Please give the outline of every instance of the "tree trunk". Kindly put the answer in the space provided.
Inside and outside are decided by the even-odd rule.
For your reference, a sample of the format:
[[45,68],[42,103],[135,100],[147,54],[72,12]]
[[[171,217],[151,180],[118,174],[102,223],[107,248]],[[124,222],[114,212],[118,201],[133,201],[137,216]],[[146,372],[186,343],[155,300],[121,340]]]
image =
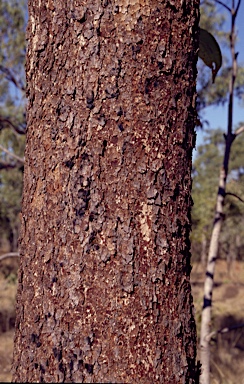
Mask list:
[[235,31],[235,21],[239,8],[241,0],[239,0],[236,9],[234,1],[232,3],[232,8],[230,9],[231,19],[230,44],[230,48],[232,60],[232,68],[229,86],[228,117],[228,121],[227,132],[224,136],[225,140],[225,149],[222,167],[221,168],[219,178],[219,184],[216,202],[216,206],[213,226],[209,248],[208,257],[204,287],[204,292],[201,323],[200,340],[200,351],[202,370],[200,380],[201,384],[210,384],[210,346],[209,344],[212,336],[211,329],[212,298],[214,285],[214,275],[219,245],[219,241],[224,215],[224,202],[226,194],[226,187],[231,149],[232,144],[237,135],[244,131],[242,126],[233,133],[233,107],[234,89],[237,72],[237,58],[238,54],[235,51],[235,42],[236,38]]
[[204,298],[203,303],[201,324],[200,339],[200,348],[202,369],[201,380],[201,384],[210,384],[210,353],[209,344],[211,337],[210,329],[211,325],[211,315],[212,297],[214,282],[214,274],[218,250],[219,238],[222,226],[223,210],[224,196],[221,192],[226,190],[226,183],[225,172],[222,168],[220,172],[219,183],[219,191],[217,197],[215,216],[214,222],[209,248],[208,260],[204,285]]
[[206,266],[207,254],[207,239],[206,234],[203,230],[202,234],[201,243],[201,263],[204,268]]
[[191,159],[194,142],[196,60],[198,23],[198,2],[98,1],[76,2],[31,0],[29,6],[27,69],[28,91],[28,123],[20,253],[21,259],[17,300],[17,312],[13,374],[13,382],[68,382],[197,383],[197,373],[195,362],[196,350],[196,333],[190,284],[190,259]]

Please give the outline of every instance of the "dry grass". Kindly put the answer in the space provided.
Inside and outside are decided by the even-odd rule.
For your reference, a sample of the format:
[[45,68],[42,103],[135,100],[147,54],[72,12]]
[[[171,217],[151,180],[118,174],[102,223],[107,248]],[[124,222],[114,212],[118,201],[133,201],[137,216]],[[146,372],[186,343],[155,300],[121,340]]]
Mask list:
[[0,304],[1,302],[0,311],[0,382],[11,382],[11,369],[13,349],[14,328],[15,316],[15,310],[16,292],[17,284],[16,286],[18,264],[18,260],[6,259],[0,262]]
[[7,382],[11,382],[11,366],[12,362],[13,346],[14,330],[12,329],[8,331],[0,334],[0,382],[2,383]]
[[[232,266],[232,270],[227,270],[226,262],[219,260],[216,267],[215,286],[213,296],[213,319],[212,326],[213,330],[217,330],[226,326],[244,324],[244,263],[238,262]],[[11,368],[13,348],[15,307],[17,262],[12,259],[0,264],[0,300],[1,304],[0,315],[0,382],[11,382]],[[212,379],[211,384],[244,384],[244,328],[240,328],[223,335],[219,335],[211,342],[212,364]],[[198,332],[200,328],[203,287],[205,271],[200,264],[194,264],[191,277]]]
[[[231,327],[244,324],[244,262],[237,262],[228,269],[226,262],[222,260],[217,261],[215,276],[215,285],[213,295],[212,326],[212,330],[216,331],[225,327]],[[212,384],[244,384],[244,328],[237,328],[225,334],[219,334],[211,341],[211,362]],[[203,296],[203,288],[205,273],[205,269],[199,264],[194,264],[191,277],[194,302],[195,307],[198,335],[200,334],[201,311]]]

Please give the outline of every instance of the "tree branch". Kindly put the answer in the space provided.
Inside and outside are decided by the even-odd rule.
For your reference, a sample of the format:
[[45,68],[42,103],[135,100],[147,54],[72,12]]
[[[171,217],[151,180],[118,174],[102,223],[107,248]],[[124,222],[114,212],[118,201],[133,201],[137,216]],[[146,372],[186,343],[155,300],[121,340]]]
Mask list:
[[244,126],[239,127],[241,128],[236,129],[235,134],[234,132],[235,136],[237,136],[243,132],[244,132]]
[[4,148],[0,143],[0,149],[6,153],[10,156],[14,158],[23,164],[24,164],[24,158],[22,158],[17,155],[16,155],[8,150],[9,149]]
[[7,253],[0,256],[0,261],[1,261],[7,258],[12,257],[19,257],[19,253],[17,252],[9,252],[11,253]]
[[5,66],[0,65],[0,71],[4,73],[6,76],[7,80],[11,81],[15,86],[23,91],[25,91],[25,88],[22,82],[17,81],[16,77],[14,75],[10,69],[3,67]]
[[229,327],[225,327],[218,330],[214,331],[210,333],[206,336],[206,338],[209,342],[216,334],[221,333],[219,334],[227,333],[231,331],[236,329],[243,328],[244,326],[244,324],[239,324],[241,325],[236,325]]
[[237,14],[240,6],[241,0],[239,0],[237,6],[235,10],[235,17]]
[[12,122],[11,120],[7,118],[2,118],[0,115],[0,124],[2,123],[6,123],[10,125],[17,133],[22,134],[22,135],[26,133],[25,130],[19,128],[18,126],[13,123]]
[[244,324],[239,324],[241,325],[236,325],[229,327],[225,327],[217,331],[217,333],[221,333],[221,334],[229,332],[236,329],[243,328],[244,326]]
[[243,203],[244,203],[244,200],[237,195],[233,193],[229,192],[225,192],[227,193],[224,195],[229,195],[235,197],[240,201]]
[[231,14],[232,12],[230,7],[229,7],[221,1],[219,0],[215,0],[215,2],[221,5],[227,9]]
[[10,169],[10,168],[12,169],[16,167],[16,164],[7,163],[3,162],[0,162],[0,170],[5,169]]

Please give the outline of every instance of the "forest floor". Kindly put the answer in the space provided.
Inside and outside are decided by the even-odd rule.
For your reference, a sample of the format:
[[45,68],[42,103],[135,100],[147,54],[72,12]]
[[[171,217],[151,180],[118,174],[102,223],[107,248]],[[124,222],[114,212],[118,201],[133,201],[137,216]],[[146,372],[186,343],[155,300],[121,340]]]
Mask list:
[[11,382],[11,369],[13,349],[14,332],[15,314],[15,306],[17,285],[18,258],[8,258],[0,261],[0,383]]
[[[227,327],[232,327],[244,324],[244,262],[234,262],[231,267],[227,267],[226,261],[218,260],[216,265],[215,286],[213,296],[213,314],[212,329],[217,330]],[[18,267],[18,260],[13,258],[0,261],[0,301],[1,305],[0,312],[0,382],[11,382],[11,368],[13,348],[15,311],[16,285],[17,280],[16,275]],[[244,327],[242,328],[236,328],[227,333],[219,334],[212,339],[211,344],[211,363],[212,377],[211,384],[244,384]],[[203,267],[199,263],[193,265],[191,278],[198,334],[199,336],[204,278],[205,272]]]
[[[215,272],[213,297],[212,306],[212,322],[211,327],[213,331],[218,331],[226,327],[234,329],[226,333],[218,333],[212,337],[211,344],[211,384],[244,384],[244,263],[235,261],[228,265],[225,260],[217,260]],[[191,277],[192,290],[195,309],[195,317],[197,325],[198,338],[200,334],[201,315],[203,296],[203,287],[205,275],[205,270],[200,263],[193,265]],[[241,324],[243,327],[238,328]]]

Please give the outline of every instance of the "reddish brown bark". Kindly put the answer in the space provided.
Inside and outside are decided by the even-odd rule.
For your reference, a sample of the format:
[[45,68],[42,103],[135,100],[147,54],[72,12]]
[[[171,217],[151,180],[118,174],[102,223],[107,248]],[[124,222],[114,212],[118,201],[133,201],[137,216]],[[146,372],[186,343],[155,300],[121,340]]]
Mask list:
[[78,2],[32,0],[29,5],[29,14],[27,68],[28,90],[28,124],[21,241],[21,263],[19,281],[13,377],[13,381],[46,382],[75,382],[196,383],[196,335],[189,278],[190,262],[191,155],[194,143],[195,95],[198,2],[114,1],[87,1],[85,6]]

